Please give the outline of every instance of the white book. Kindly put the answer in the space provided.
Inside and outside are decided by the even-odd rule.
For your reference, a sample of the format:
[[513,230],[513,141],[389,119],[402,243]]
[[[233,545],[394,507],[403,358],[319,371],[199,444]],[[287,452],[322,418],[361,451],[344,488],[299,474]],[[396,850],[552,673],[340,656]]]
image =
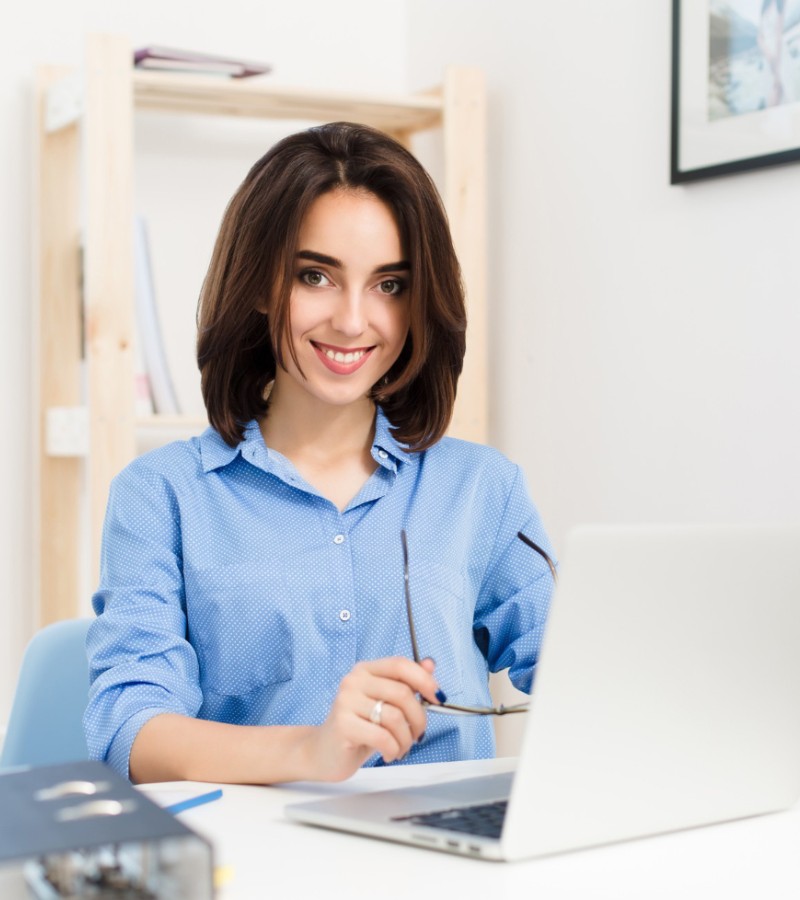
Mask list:
[[145,220],[141,215],[137,215],[134,222],[135,284],[136,321],[142,357],[155,413],[173,415],[180,413],[180,407],[171,377],[160,326],[156,301],[147,227]]

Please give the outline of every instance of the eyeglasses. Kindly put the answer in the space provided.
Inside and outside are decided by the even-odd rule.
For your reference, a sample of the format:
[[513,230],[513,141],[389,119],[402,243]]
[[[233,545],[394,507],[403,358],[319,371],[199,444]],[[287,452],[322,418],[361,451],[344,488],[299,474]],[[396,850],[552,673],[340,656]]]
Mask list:
[[[429,711],[443,714],[460,715],[493,715],[500,716],[527,712],[529,708],[529,702],[525,702],[508,706],[502,705],[495,707],[473,706],[462,705],[445,702],[440,704],[432,704],[427,701],[423,700],[423,704]],[[409,558],[406,532],[402,529],[401,534],[403,551],[404,569],[404,583],[407,618],[414,661],[420,664],[421,658],[418,647],[412,609],[409,580]],[[553,581],[557,584],[557,572],[553,561],[545,551],[523,533],[518,531],[517,537],[524,543],[543,557],[547,564],[553,577]]]

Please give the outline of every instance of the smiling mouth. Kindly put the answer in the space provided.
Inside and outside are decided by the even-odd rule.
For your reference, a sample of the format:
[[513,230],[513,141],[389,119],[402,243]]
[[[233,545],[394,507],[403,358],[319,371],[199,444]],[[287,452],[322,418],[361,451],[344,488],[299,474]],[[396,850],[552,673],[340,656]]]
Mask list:
[[311,341],[312,345],[318,356],[327,368],[337,374],[350,374],[361,367],[369,357],[374,347],[358,348],[346,350]]

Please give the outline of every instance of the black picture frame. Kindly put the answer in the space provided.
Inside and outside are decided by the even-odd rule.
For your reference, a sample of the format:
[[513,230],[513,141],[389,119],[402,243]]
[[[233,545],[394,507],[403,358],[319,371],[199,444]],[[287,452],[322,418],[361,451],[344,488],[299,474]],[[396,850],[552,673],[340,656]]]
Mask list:
[[[773,29],[780,70],[791,70],[791,93],[784,90],[784,79],[775,76],[775,68],[760,49],[758,34],[764,26],[736,12],[737,4],[672,0],[672,62],[670,184],[679,184],[799,161],[800,151],[800,22],[787,25],[784,17],[780,19],[780,31]],[[740,11],[756,10],[761,18],[763,0],[737,0]],[[793,17],[798,13],[798,6],[790,0],[770,0],[772,5],[790,9]],[[737,78],[733,72],[752,71],[752,78]],[[779,89],[783,96],[777,103],[771,102]],[[751,28],[757,28],[754,46]]]

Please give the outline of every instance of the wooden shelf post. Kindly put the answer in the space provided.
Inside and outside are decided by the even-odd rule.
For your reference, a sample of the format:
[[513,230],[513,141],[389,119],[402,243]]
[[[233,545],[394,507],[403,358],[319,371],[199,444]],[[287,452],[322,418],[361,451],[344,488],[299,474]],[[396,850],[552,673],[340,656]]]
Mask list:
[[97,581],[102,527],[110,483],[115,474],[135,456],[134,328],[133,189],[133,106],[132,55],[126,38],[101,35],[90,37],[87,45],[85,130],[86,224],[85,273],[85,313],[88,403],[90,424],[89,503],[92,584]]
[[76,124],[51,132],[46,127],[48,90],[68,73],[61,67],[44,67],[39,70],[35,88],[37,121],[36,160],[36,227],[35,252],[39,302],[34,307],[35,327],[37,336],[35,358],[38,398],[37,435],[39,463],[35,483],[37,577],[35,581],[40,626],[74,615],[79,586],[81,553],[80,516],[84,461],[81,457],[54,456],[47,453],[47,410],[56,407],[75,408],[82,404],[81,383],[81,308],[79,240],[79,130]]
[[467,333],[467,351],[462,375],[460,379],[453,423],[449,433],[464,439],[484,443],[488,440],[488,319],[486,309],[486,218],[487,212],[486,103],[485,78],[480,69],[450,66],[445,72],[443,119],[445,186],[444,195],[455,245],[461,266],[467,297],[468,328]]

